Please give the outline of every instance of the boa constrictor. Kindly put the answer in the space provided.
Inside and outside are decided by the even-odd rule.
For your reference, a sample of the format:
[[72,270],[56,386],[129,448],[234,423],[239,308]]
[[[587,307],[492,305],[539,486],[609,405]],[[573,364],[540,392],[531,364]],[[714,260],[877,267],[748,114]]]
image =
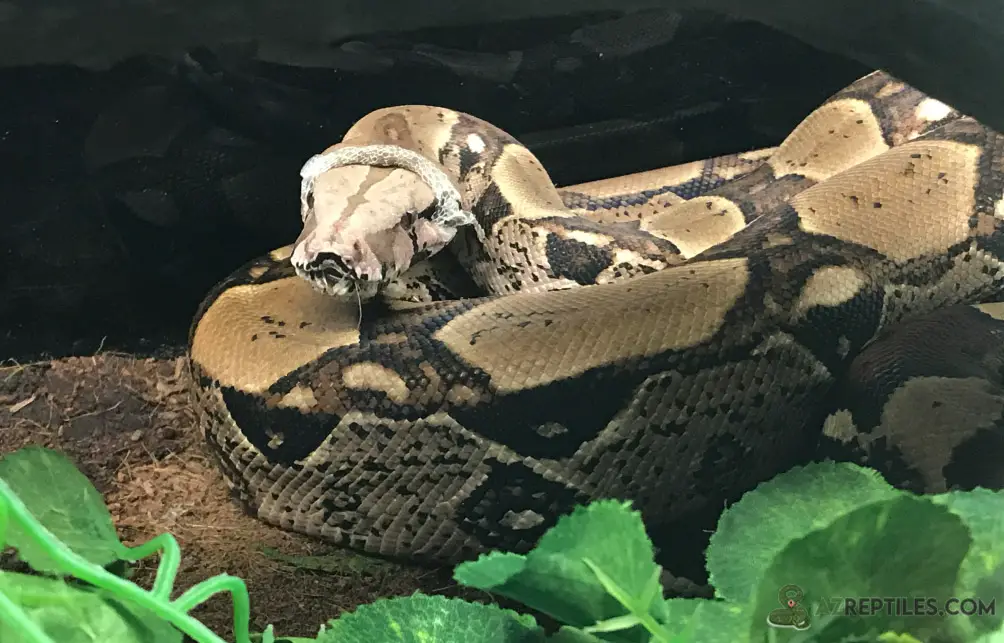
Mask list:
[[390,107],[366,115],[336,144],[304,165],[301,238],[237,270],[208,294],[192,326],[190,360],[206,438],[241,501],[267,522],[373,553],[452,563],[489,548],[525,551],[562,514],[594,497],[618,497],[633,500],[657,541],[691,525],[706,527],[728,502],[784,469],[824,453],[873,465],[902,487],[923,491],[997,484],[1004,396],[999,381],[1002,295],[1004,152],[1002,136],[885,73],[874,72],[835,95],[805,119],[779,147],[558,189],[532,154],[504,131],[469,115],[429,106]]

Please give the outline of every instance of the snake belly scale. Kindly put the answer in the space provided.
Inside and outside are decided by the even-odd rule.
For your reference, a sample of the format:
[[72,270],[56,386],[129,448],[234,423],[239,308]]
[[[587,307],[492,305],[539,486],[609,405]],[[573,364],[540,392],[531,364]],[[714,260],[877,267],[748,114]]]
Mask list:
[[[363,117],[326,153],[349,161],[322,167],[305,196],[301,239],[239,268],[207,295],[192,326],[190,360],[203,431],[233,490],[257,516],[272,524],[377,554],[450,564],[493,548],[524,551],[573,506],[601,496],[631,499],[654,535],[693,526],[762,481],[829,448],[889,473],[899,485],[925,492],[995,480],[996,468],[975,462],[975,454],[999,447],[1004,397],[991,381],[1002,331],[996,301],[1002,295],[1004,156],[1001,135],[882,72],[874,72],[830,98],[777,147],[558,189],[530,151],[500,129],[467,114],[429,106],[389,107]],[[924,413],[909,398],[966,386],[965,402],[917,435],[907,426]],[[356,149],[405,149],[410,164],[352,162]],[[444,267],[466,272],[462,296],[435,277]],[[474,224],[438,219],[446,193]],[[385,219],[406,221],[374,242],[365,229]],[[952,342],[914,341],[940,333]],[[432,190],[428,176],[450,181]],[[370,300],[360,318],[358,298]]]

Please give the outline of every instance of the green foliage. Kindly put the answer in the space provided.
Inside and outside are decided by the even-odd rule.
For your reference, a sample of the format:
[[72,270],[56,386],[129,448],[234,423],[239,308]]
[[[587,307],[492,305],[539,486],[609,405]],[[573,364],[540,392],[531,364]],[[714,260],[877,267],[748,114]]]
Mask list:
[[[981,489],[921,497],[894,489],[872,471],[848,464],[822,463],[795,469],[757,487],[724,512],[706,555],[716,600],[664,598],[659,573],[640,514],[622,501],[599,500],[563,516],[528,555],[493,552],[455,568],[457,582],[515,600],[557,620],[560,629],[548,633],[531,616],[478,603],[421,594],[369,603],[324,624],[315,638],[278,638],[291,643],[538,643],[732,643],[750,641],[929,643],[1004,643],[1004,618],[996,612],[995,598],[1004,594],[1004,494]],[[176,643],[183,632],[200,643],[223,642],[188,613],[218,591],[231,592],[235,607],[235,636],[238,643],[250,643],[248,596],[242,580],[222,574],[171,598],[181,551],[168,533],[132,549],[120,543],[100,495],[64,456],[46,449],[28,448],[0,459],[0,543],[11,545],[40,575],[0,572],[0,641],[16,643]],[[110,563],[134,561],[158,553],[162,556],[153,588],[148,591],[105,570]],[[983,614],[949,614],[943,609],[954,599],[976,599],[984,604]],[[264,643],[276,641],[270,628],[258,638]]]
[[[109,641],[136,643],[144,641],[181,642],[181,634],[166,622],[158,619],[138,607],[95,592],[74,587],[58,579],[0,571],[0,594],[20,609],[29,620],[50,638],[61,643],[98,643]],[[15,641],[24,634],[20,622],[0,623],[0,641]]]
[[356,611],[330,622],[326,629],[317,639],[317,643],[372,643],[376,641],[392,641],[404,643],[492,643],[500,641],[519,643],[537,643],[545,640],[544,632],[535,622],[533,618],[491,606],[438,596],[416,594],[411,597],[379,600],[374,603],[360,606]]
[[[905,495],[867,504],[842,516],[826,528],[790,542],[761,576],[755,603],[752,636],[757,641],[766,634],[768,612],[779,607],[778,588],[791,583],[805,589],[805,602],[810,606],[829,597],[884,597],[935,596],[942,602],[952,596],[959,565],[970,544],[968,531],[959,519],[943,508],[923,499]],[[866,618],[836,619],[826,625],[821,618],[818,626],[846,636],[851,633],[876,635],[888,630],[915,634],[935,632],[943,623],[930,622],[921,616],[899,617],[881,614]]]
[[894,496],[897,492],[874,471],[847,464],[835,464],[821,469],[817,467],[799,467],[760,485],[756,491],[725,511],[712,538],[707,554],[707,562],[710,579],[718,597],[738,602],[748,602],[764,571],[790,542],[827,528],[836,520],[868,502]]
[[[666,621],[667,609],[661,598],[660,571],[653,561],[653,550],[640,516],[625,503],[607,501],[576,509],[572,514],[559,519],[557,525],[543,536],[535,549],[526,556],[503,553],[492,553],[474,562],[462,564],[455,570],[455,579],[460,583],[512,598],[553,617],[560,622],[582,628],[624,615],[626,605],[630,605],[654,621]],[[624,641],[646,640],[643,630],[635,628],[608,639]]]
[[[54,453],[39,448],[26,448],[18,456],[0,459],[0,477],[12,488],[31,515],[56,538],[82,558],[101,566],[127,559],[127,550],[118,539],[114,524],[101,496],[86,477],[64,458]],[[8,529],[6,536],[7,544],[17,549],[18,555],[34,569],[57,574],[62,569],[45,553],[44,548],[14,522]]]

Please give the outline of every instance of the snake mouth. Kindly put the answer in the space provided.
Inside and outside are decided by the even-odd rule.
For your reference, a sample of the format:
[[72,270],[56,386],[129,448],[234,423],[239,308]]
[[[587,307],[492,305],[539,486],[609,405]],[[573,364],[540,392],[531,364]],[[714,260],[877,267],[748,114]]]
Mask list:
[[359,274],[349,266],[343,257],[333,253],[319,253],[314,259],[304,264],[293,262],[297,275],[306,280],[313,288],[330,296],[367,300],[373,298],[377,293],[381,284],[380,279],[371,279],[372,275],[364,272]]

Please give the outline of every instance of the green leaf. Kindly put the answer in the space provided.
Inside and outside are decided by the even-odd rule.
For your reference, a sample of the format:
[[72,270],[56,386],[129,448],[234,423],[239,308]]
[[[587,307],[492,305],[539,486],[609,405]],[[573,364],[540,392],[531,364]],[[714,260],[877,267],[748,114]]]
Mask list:
[[462,563],[455,568],[454,577],[459,583],[472,587],[483,589],[494,588],[507,582],[525,569],[527,561],[525,556],[508,552],[492,551],[479,557],[476,561]]
[[[725,601],[696,599],[673,598],[665,601],[668,615],[668,624],[665,629],[669,632],[671,643],[736,643],[743,640],[748,635],[749,625],[748,618],[741,607]],[[573,627],[564,627],[547,641],[555,643],[594,643],[604,641],[596,636]]]
[[1004,560],[1004,494],[984,489],[975,489],[971,491],[960,491],[950,492],[930,497],[933,502],[942,504],[954,514],[960,517],[969,529],[973,540],[973,544],[960,570],[959,590],[972,591],[982,579],[997,572]]
[[[60,580],[11,572],[0,572],[0,593],[17,606],[55,642],[64,643],[179,643],[183,636],[174,627],[139,608],[99,594],[71,586]],[[7,643],[20,643],[25,640],[20,629],[0,618],[0,641]]]
[[[26,447],[0,458],[0,476],[40,523],[74,552],[92,563],[103,566],[125,558],[127,551],[118,538],[112,519],[101,496],[91,483],[67,457],[58,452],[38,447]],[[10,524],[6,538],[7,544],[17,548],[19,557],[36,570],[51,573],[65,572],[38,546],[36,541],[14,524]]]
[[699,643],[734,643],[745,640],[746,634],[749,630],[749,616],[743,607],[727,601],[713,600],[672,598],[665,601],[669,612],[667,629],[677,637],[672,640],[680,643],[692,641]]
[[[970,598],[988,603],[996,597],[1004,598],[1004,493],[977,488],[971,491],[956,491],[933,496],[932,501],[943,505],[960,518],[969,529],[973,542],[966,557],[961,566],[956,594],[959,599]],[[977,633],[990,632],[1000,627],[1004,621],[1004,609],[994,614],[987,614],[970,616],[956,615],[951,618],[951,626],[959,635],[968,640],[976,637]]]
[[724,512],[710,541],[706,556],[710,582],[715,588],[717,596],[739,603],[747,603],[763,574],[775,558],[790,542],[829,525],[847,513],[875,500],[894,496],[901,493],[885,482],[877,472],[848,463],[823,462],[795,468],[761,484]]
[[[589,560],[602,573],[631,596],[640,599],[647,593],[651,596],[650,579],[659,570],[654,561],[653,550],[638,512],[631,510],[628,503],[614,500],[602,500],[577,509],[562,518],[541,539],[535,549],[525,556],[493,553],[457,567],[454,576],[462,584],[507,596],[553,617],[561,623],[577,627],[586,627],[628,613],[625,607],[605,590],[597,575],[585,561]],[[647,640],[644,629],[638,627],[633,630],[618,632],[617,640]],[[666,615],[664,601],[655,600],[649,612],[663,623]]]
[[[864,506],[841,517],[826,529],[814,532],[789,544],[773,561],[757,590],[752,617],[751,640],[762,640],[769,630],[768,615],[777,610],[775,619],[789,613],[782,601],[786,586],[799,607],[808,610],[808,624],[814,634],[825,630],[826,636],[814,640],[835,640],[842,635],[887,632],[916,635],[945,624],[943,616],[880,614],[844,616],[844,599],[929,598],[936,600],[935,609],[953,595],[960,565],[972,543],[968,530],[959,517],[927,498],[903,494]],[[797,634],[796,630],[784,628],[773,631],[777,641],[787,641]]]
[[1004,629],[1001,629],[984,635],[974,641],[974,643],[1004,643]]
[[380,599],[373,603],[361,605],[357,610],[330,621],[324,631],[317,639],[318,643],[536,643],[545,641],[545,634],[532,617],[501,609],[495,606],[468,602],[461,599],[416,594],[409,597]]

